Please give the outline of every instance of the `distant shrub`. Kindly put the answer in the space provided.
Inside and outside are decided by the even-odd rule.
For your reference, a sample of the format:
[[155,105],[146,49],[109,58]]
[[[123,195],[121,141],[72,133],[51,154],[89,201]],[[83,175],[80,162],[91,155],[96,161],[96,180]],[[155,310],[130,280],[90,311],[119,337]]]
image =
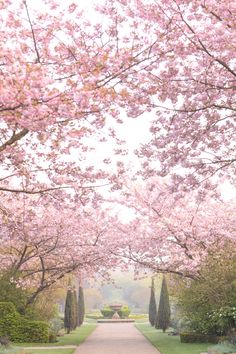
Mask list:
[[113,310],[108,306],[104,307],[101,311],[101,315],[102,314],[104,318],[112,318],[113,314],[114,316],[115,311]]
[[[116,311],[109,307],[110,306],[105,306],[101,311],[102,314],[104,318],[106,318],[111,319],[115,313]],[[121,318],[125,318],[129,317],[130,312],[131,312],[128,306],[127,305],[123,305],[121,309],[117,311],[117,312],[120,317]]]

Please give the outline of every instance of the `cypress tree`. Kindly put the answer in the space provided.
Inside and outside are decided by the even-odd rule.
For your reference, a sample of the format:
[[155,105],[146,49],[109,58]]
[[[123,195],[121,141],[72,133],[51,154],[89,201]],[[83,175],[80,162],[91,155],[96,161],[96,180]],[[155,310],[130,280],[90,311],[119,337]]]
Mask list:
[[81,326],[83,324],[85,312],[85,308],[84,299],[83,289],[80,285],[79,287],[78,298],[78,326]]
[[161,290],[160,295],[160,299],[157,314],[155,323],[155,327],[159,329],[162,329],[164,333],[169,326],[170,322],[170,314],[171,314],[170,310],[169,297],[167,285],[166,281],[165,276],[163,276]]
[[149,321],[152,327],[153,326],[154,326],[157,313],[156,306],[155,294],[154,283],[154,278],[152,277],[151,291],[150,295],[149,308]]
[[73,318],[73,329],[76,329],[78,320],[77,321],[78,317],[78,307],[77,294],[75,288],[73,291],[73,313],[74,311]]
[[71,289],[68,289],[67,292],[65,305],[64,320],[64,326],[67,331],[68,335],[73,328],[74,326],[75,317],[74,319],[74,307],[73,302],[74,304],[73,297],[73,293]]

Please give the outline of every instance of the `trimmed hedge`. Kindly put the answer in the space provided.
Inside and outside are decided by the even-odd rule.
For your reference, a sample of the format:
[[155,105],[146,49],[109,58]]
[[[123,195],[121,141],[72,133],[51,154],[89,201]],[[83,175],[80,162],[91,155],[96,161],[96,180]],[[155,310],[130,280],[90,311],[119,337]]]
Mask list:
[[[104,318],[106,318],[111,319],[112,317],[116,311],[114,310],[108,306],[105,306],[101,311],[102,314]],[[124,306],[119,310],[117,312],[122,319],[128,318],[131,311],[130,310],[128,307],[129,306]]]
[[216,336],[212,335],[204,334],[193,332],[189,333],[185,332],[187,333],[180,333],[180,341],[183,343],[210,343],[217,344],[219,340],[220,339]]
[[4,336],[8,337],[11,341],[15,337],[17,332],[16,329],[20,323],[20,315],[16,310],[12,302],[0,302],[0,336]]
[[16,310],[13,304],[9,302],[0,302],[0,336],[7,336],[11,341],[16,342],[48,342],[48,330],[49,326],[46,322],[38,321],[30,321],[19,314]]
[[123,319],[128,318],[131,311],[130,310],[128,307],[129,306],[123,306],[118,312],[119,316]]
[[101,310],[101,314],[102,314],[104,318],[112,318],[112,317],[114,314],[116,312],[109,307],[106,307]]
[[49,337],[48,330],[49,326],[46,322],[38,321],[33,321],[25,320],[20,323],[19,330],[19,336],[17,340],[19,342],[31,342],[44,343],[49,341]]

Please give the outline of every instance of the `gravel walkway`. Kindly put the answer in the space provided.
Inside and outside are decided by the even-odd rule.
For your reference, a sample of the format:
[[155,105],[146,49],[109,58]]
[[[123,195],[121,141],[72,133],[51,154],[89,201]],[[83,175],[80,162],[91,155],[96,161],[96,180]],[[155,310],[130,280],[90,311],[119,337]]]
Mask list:
[[75,354],[161,354],[148,341],[135,327],[133,323],[103,323],[98,325],[94,332],[87,338],[85,342],[80,345],[74,353]]

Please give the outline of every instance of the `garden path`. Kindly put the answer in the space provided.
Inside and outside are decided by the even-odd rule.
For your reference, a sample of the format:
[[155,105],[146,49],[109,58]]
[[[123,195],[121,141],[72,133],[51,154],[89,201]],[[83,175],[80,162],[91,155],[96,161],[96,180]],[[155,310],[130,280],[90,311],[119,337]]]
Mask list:
[[98,325],[94,332],[87,338],[85,342],[80,345],[74,353],[75,354],[161,354],[149,341],[136,329],[133,323],[103,323]]

